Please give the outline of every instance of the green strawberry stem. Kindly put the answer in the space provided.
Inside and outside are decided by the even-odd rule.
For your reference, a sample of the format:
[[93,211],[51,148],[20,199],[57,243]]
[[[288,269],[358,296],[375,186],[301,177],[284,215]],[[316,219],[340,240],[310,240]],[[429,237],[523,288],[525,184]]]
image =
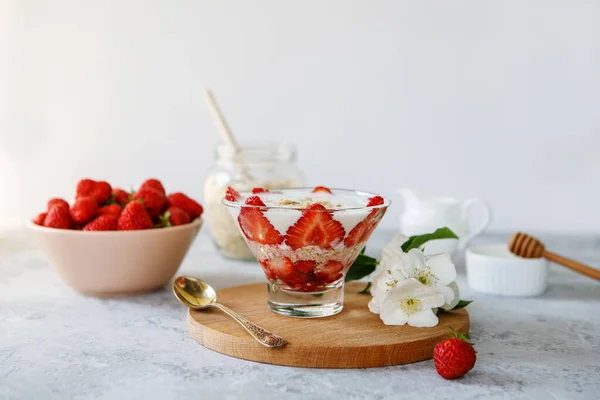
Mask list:
[[468,334],[464,334],[459,332],[453,328],[449,325],[448,326],[450,330],[451,330],[452,334],[449,334],[448,337],[454,337],[460,340],[462,340],[472,345],[473,344],[469,342],[470,338]]
[[158,227],[171,227],[172,225],[170,222],[170,211],[166,211],[164,214],[159,217],[160,221],[159,225],[158,223],[157,226]]

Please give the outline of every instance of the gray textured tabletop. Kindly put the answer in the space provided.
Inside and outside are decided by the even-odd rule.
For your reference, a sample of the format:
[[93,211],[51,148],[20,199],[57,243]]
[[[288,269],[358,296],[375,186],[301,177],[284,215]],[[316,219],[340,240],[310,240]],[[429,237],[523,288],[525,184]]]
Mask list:
[[[60,281],[25,230],[0,235],[0,399],[175,399],[188,398],[217,399],[262,399],[279,397],[287,399],[313,399],[484,398],[597,399],[600,388],[600,288],[598,283],[557,266],[551,266],[550,288],[542,297],[521,299],[489,296],[474,292],[467,286],[461,259],[458,266],[462,298],[476,300],[470,307],[472,339],[478,352],[477,367],[461,380],[446,381],[437,375],[432,360],[402,366],[357,370],[328,370],[293,368],[256,363],[228,357],[204,348],[188,336],[184,310],[167,289],[148,295],[122,299],[99,299],[80,296]],[[262,271],[255,264],[229,261],[219,257],[206,234],[201,232],[179,272],[200,276],[218,288],[263,280]],[[600,237],[543,237],[549,248],[600,267]],[[393,234],[389,231],[377,231],[367,251],[374,256]],[[487,235],[476,242],[504,242],[508,235]]]

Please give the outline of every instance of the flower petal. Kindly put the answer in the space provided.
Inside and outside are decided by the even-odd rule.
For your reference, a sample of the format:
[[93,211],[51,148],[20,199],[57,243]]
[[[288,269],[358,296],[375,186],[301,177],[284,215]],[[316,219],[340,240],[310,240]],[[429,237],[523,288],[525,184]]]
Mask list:
[[369,311],[375,314],[379,314],[381,309],[381,305],[378,297],[373,297],[369,303],[368,304]]
[[445,305],[446,304],[450,304],[455,298],[455,293],[453,289],[449,286],[439,284],[435,286],[435,288],[438,292],[439,293],[443,295]]
[[426,263],[430,268],[432,273],[439,279],[439,283],[443,285],[448,285],[456,279],[456,268],[449,254],[444,253],[442,254],[437,254],[426,258]]
[[436,316],[430,308],[426,308],[409,316],[407,321],[409,325],[416,327],[432,327],[437,325],[439,321],[438,317]]
[[398,303],[388,302],[382,306],[380,312],[380,317],[385,325],[403,325],[407,323],[408,318],[404,311],[399,307]]
[[419,290],[416,294],[416,298],[420,300],[424,309],[427,308],[432,308],[441,307],[444,303],[444,299],[443,295],[439,293],[433,288],[424,285],[424,288]]
[[441,307],[445,310],[450,310],[454,308],[458,303],[460,301],[460,297],[459,288],[456,282],[453,282],[448,285],[449,288],[453,290],[454,296],[453,300],[449,302],[447,302]]
[[418,249],[412,249],[407,253],[403,253],[403,257],[402,262],[401,269],[404,274],[407,278],[412,278],[416,276],[416,271],[424,268],[426,264],[426,260],[424,254]]

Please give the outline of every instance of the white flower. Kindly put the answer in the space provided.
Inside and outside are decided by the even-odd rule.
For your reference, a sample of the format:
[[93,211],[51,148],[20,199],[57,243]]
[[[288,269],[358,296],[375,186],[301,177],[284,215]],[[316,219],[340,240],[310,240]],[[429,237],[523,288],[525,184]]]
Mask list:
[[[372,284],[370,291],[373,297],[368,306],[370,311],[376,314],[381,314],[381,318],[388,325],[383,315],[383,307],[388,307],[387,312],[388,318],[393,307],[401,307],[397,296],[403,296],[406,289],[415,287],[405,284],[410,281],[416,281],[426,288],[432,289],[428,292],[439,294],[443,300],[442,304],[431,307],[437,311],[437,307],[447,310],[452,309],[459,301],[458,287],[454,281],[456,277],[456,269],[448,254],[438,254],[426,257],[421,249],[412,249],[407,253],[403,252],[401,245],[407,240],[406,236],[396,235],[391,242],[384,247],[382,253],[382,258],[373,275]],[[388,298],[393,294],[396,301],[389,302]]]
[[407,262],[403,263],[402,270],[406,278],[414,278],[424,285],[432,287],[444,296],[445,304],[451,304],[455,299],[455,291],[449,286],[456,278],[456,269],[451,259],[449,254],[446,253],[429,256],[425,256],[421,250],[417,249],[411,249],[407,254],[408,258]]
[[432,327],[438,325],[438,317],[433,313],[433,308],[441,307],[444,303],[444,297],[432,287],[424,285],[414,278],[411,278],[397,283],[395,287],[391,289],[385,299],[380,306],[380,316],[385,325],[403,325],[407,323],[412,326],[417,327]]

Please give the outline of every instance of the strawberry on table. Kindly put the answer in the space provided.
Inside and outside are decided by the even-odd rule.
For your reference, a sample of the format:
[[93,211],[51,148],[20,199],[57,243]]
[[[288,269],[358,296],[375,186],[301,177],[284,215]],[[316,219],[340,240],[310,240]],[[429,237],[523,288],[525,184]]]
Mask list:
[[191,221],[201,216],[203,212],[203,207],[197,202],[186,195],[180,192],[170,194],[167,198],[167,203],[168,207],[172,207],[172,206],[180,208],[186,212],[190,217]]
[[449,326],[452,333],[451,337],[440,342],[436,346],[434,350],[434,361],[436,369],[439,375],[446,379],[453,379],[458,378],[464,375],[474,367],[476,360],[476,353],[472,345],[468,342],[469,336],[458,332]]
[[50,210],[52,207],[57,205],[65,207],[66,207],[68,210],[69,206],[68,202],[61,198],[54,198],[50,200],[49,200],[47,204],[47,210]]
[[116,188],[112,190],[112,197],[111,197],[114,202],[122,207],[123,207],[128,203],[130,202],[131,198],[130,199],[130,194],[128,193],[124,190],[119,188]]
[[40,213],[33,219],[33,223],[37,225],[43,226],[44,224],[45,219],[47,215],[47,213]]
[[117,227],[118,230],[134,230],[149,229],[153,228],[153,222],[143,204],[137,201],[132,201],[124,208],[118,220]]
[[[283,237],[263,214],[260,208],[254,207],[242,207],[238,217],[238,221],[243,233],[249,240],[257,242],[264,245],[275,245],[283,243]],[[246,199],[246,205],[263,206],[265,205],[258,196],[252,196]]]
[[162,212],[165,207],[166,201],[166,196],[160,191],[149,187],[139,189],[133,196],[133,200],[141,200],[148,212],[151,218],[156,218]]
[[91,220],[97,215],[98,211],[98,207],[97,200],[92,197],[81,197],[73,203],[70,209],[71,219],[76,223],[85,223]]
[[112,231],[117,230],[118,216],[110,214],[104,214],[106,215],[101,215],[85,225],[83,228],[84,231]]
[[334,260],[329,260],[325,265],[317,267],[315,271],[315,274],[318,279],[326,284],[334,282],[342,278],[344,266],[340,261]]
[[59,205],[57,206],[53,206],[48,212],[44,221],[44,226],[46,227],[60,229],[72,229],[73,225],[73,222],[68,208]]
[[253,188],[252,191],[253,194],[264,193],[268,193],[269,191],[268,189],[260,188]]
[[122,209],[120,205],[115,203],[116,204],[111,204],[101,207],[98,211],[98,215],[112,215],[117,217],[118,218],[121,213]]
[[164,214],[160,216],[161,225],[165,227],[177,226],[187,224],[190,222],[190,218],[188,214],[183,210],[177,207],[171,207],[166,210]]
[[294,249],[296,249],[310,245],[316,245],[322,248],[331,248],[344,239],[345,233],[344,229],[339,221],[334,220],[331,213],[322,204],[312,204],[303,211],[302,217],[292,226],[287,231],[285,237],[285,242]]
[[227,189],[225,196],[226,200],[233,202],[235,202],[239,200],[241,196],[240,193],[230,186],[228,186]]
[[332,194],[331,190],[328,188],[324,186],[316,186],[313,190],[312,192],[315,193],[327,193]]
[[151,188],[160,192],[165,196],[166,196],[166,192],[164,187],[161,182],[157,179],[152,178],[145,181],[144,181],[140,187],[140,190],[148,188]]

